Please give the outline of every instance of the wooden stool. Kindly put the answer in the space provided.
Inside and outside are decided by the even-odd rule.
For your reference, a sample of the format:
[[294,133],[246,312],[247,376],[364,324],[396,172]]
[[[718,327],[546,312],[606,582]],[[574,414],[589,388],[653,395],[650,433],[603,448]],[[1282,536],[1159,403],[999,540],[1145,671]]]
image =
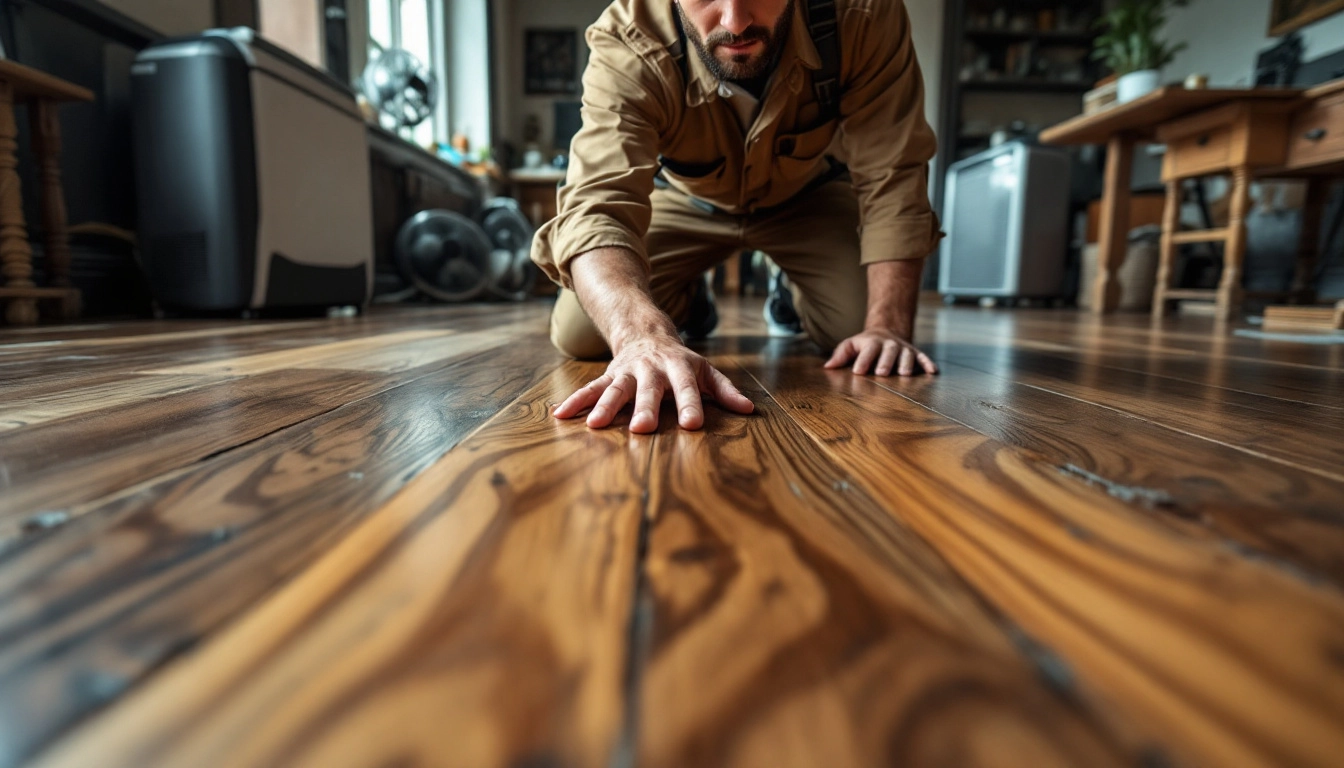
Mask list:
[[[61,102],[93,101],[92,92],[31,68],[6,60],[0,60],[0,274],[4,279],[0,291],[0,301],[7,303],[5,317],[11,325],[33,325],[38,319],[37,302],[43,298],[61,301],[61,315],[67,319],[76,318],[80,311],[80,292],[71,286],[67,219],[60,174],[61,139],[57,108]],[[17,128],[14,109],[16,101],[29,105],[33,148],[39,164],[41,184],[41,202],[49,287],[37,287],[32,280],[32,252],[23,210],[21,185],[17,170]]]

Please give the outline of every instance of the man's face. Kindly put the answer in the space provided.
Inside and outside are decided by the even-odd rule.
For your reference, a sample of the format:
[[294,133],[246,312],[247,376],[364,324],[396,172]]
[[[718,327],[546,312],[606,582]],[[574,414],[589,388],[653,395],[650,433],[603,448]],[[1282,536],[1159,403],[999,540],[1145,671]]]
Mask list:
[[767,75],[790,32],[795,0],[677,0],[677,5],[687,36],[708,68],[722,81],[748,81]]

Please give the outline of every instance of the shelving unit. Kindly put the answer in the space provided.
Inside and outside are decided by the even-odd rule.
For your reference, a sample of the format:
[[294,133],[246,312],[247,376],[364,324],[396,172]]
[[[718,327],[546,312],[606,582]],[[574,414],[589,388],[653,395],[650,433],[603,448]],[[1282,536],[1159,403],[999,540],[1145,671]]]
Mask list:
[[1090,56],[1097,31],[1094,22],[1104,13],[1104,0],[947,0],[946,9],[940,137],[939,173],[934,182],[935,201],[941,211],[945,171],[955,161],[988,149],[994,132],[1020,126],[1028,135],[1081,112],[1084,94],[1091,89],[1101,73]]

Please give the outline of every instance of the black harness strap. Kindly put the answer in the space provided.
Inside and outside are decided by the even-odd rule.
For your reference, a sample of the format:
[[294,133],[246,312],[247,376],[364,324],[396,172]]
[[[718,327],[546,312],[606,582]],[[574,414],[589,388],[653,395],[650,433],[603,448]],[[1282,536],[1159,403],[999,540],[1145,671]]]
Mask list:
[[821,67],[812,74],[814,94],[820,106],[822,122],[831,122],[840,116],[840,99],[839,86],[841,55],[838,33],[837,9],[834,0],[805,0],[804,11],[810,35],[819,55]]

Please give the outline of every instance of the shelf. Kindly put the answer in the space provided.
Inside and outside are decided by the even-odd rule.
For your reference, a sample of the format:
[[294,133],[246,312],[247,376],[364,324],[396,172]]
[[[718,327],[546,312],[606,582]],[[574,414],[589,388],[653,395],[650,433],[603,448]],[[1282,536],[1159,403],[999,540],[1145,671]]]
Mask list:
[[1020,41],[1033,40],[1043,44],[1056,45],[1073,45],[1091,47],[1096,37],[1096,33],[1090,32],[1038,31],[1035,30],[1019,31],[969,28],[965,30],[965,37],[983,40]]
[[1016,92],[1059,93],[1080,95],[1092,89],[1093,85],[1086,82],[1056,81],[1034,79],[1004,78],[996,80],[974,80],[960,82],[960,88],[964,91]]

